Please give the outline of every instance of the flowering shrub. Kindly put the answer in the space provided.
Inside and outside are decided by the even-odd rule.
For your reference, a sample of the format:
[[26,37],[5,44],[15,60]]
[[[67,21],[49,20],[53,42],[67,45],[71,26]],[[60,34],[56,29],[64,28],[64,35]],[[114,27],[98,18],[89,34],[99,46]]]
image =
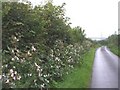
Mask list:
[[82,61],[80,61],[82,57],[82,56],[91,46],[92,44],[93,43],[85,38],[84,29],[83,31],[80,27],[72,28],[70,27],[67,19],[65,19],[64,10],[63,6],[66,4],[64,4],[61,6],[55,6],[50,2],[49,2],[44,5],[33,8],[29,4],[17,3],[3,3],[3,25],[2,23],[3,29],[3,37],[2,44],[3,42],[2,59],[2,70],[3,87],[6,88],[28,88],[32,87],[37,88],[51,87],[53,82],[56,82],[61,80],[64,75],[69,73],[69,71]]
[[[50,83],[54,81],[58,81],[61,80],[64,74],[68,74],[71,69],[75,67],[75,65],[81,62],[80,60],[81,56],[86,49],[81,45],[77,44],[77,43],[73,45],[72,44],[65,46],[61,46],[64,45],[60,40],[58,41],[57,41],[53,49],[51,49],[48,55],[45,55],[41,53],[37,52],[36,48],[33,46],[32,45],[31,50],[26,51],[26,53],[20,55],[20,50],[16,49],[16,53],[15,51],[14,53],[15,49],[14,51],[13,49],[9,51],[9,55],[11,52],[11,55],[9,56],[7,55],[3,56],[3,78],[5,85],[12,87],[46,87],[50,87]],[[83,44],[89,44],[91,43],[87,41]],[[85,46],[88,48],[90,48],[90,45]],[[39,54],[38,55],[38,56],[35,55]]]

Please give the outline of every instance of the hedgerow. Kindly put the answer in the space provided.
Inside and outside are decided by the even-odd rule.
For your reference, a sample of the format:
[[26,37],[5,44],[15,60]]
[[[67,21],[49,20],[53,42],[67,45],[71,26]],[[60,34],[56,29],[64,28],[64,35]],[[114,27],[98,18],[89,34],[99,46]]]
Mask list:
[[3,45],[2,52],[2,70],[3,88],[39,88],[52,87],[51,83],[56,82],[62,80],[64,75],[69,73],[72,68],[73,68],[82,61],[82,55],[92,46],[92,42],[88,39],[85,36],[85,31],[80,27],[71,28],[70,24],[69,19],[68,17],[65,17],[64,3],[60,6],[56,6],[51,3],[53,2],[48,2],[44,5],[40,5],[33,8],[30,2],[25,3],[15,2],[4,2],[2,5],[2,41]]

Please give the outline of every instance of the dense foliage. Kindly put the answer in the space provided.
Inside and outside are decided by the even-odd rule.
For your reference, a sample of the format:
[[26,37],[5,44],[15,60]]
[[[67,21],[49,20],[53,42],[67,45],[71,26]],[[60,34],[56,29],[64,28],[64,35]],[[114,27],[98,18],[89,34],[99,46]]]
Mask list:
[[120,51],[119,53],[120,47],[120,34],[116,35],[118,34],[114,34],[110,36],[109,36],[107,40],[108,47],[112,50],[111,51],[120,57]]
[[120,47],[120,34],[114,34],[110,35],[107,39],[99,41],[100,44],[103,45],[107,45],[113,53],[119,56],[120,56],[120,51],[119,53]]
[[69,18],[65,16],[64,3],[60,6],[56,6],[51,3],[53,2],[48,2],[44,5],[40,5],[33,8],[30,2],[26,3],[10,2],[4,2],[2,5],[2,40],[3,48],[2,52],[3,56],[2,64],[3,76],[2,74],[3,80],[3,88],[11,88],[9,87],[16,88],[27,88],[32,87],[36,88],[47,87],[53,87],[55,82],[62,80],[62,76],[69,73],[70,70],[75,67],[75,65],[81,62],[81,56],[90,48],[92,44],[91,40],[85,38],[85,31],[80,27],[70,28]]

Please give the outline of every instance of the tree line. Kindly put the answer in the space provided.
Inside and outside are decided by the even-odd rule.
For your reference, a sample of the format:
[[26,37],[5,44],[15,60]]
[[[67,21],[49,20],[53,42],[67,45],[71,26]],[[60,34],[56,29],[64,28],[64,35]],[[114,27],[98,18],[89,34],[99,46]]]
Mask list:
[[120,34],[115,34],[117,33],[110,35],[107,39],[99,41],[98,43],[100,43],[102,45],[107,45],[113,53],[118,54],[116,55],[120,56],[120,51],[119,53],[120,47]]

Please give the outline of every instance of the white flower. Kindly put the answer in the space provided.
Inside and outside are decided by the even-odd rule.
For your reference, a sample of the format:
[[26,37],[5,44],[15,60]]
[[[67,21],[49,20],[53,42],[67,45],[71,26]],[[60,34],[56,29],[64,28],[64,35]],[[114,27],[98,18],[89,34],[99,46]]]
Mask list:
[[56,50],[59,51],[59,49]]
[[18,60],[19,60],[19,59],[16,55],[14,58]]
[[51,69],[53,67],[51,64]]
[[39,67],[38,69],[37,67],[37,71],[40,71]]
[[50,76],[49,72],[47,76]]
[[15,71],[14,74],[17,74],[17,71]]
[[33,45],[32,47],[32,51],[36,51],[36,49]]
[[14,50],[12,48],[12,53],[14,53]]
[[44,83],[40,86],[43,87],[44,87],[45,84]]
[[2,79],[2,75],[0,75],[0,79]]
[[30,57],[32,55],[29,50],[27,53]]
[[40,69],[41,73],[43,70],[44,69]]
[[41,75],[40,71],[38,74],[39,78]]
[[13,79],[16,80],[16,77],[14,75]]
[[43,77],[46,77],[46,75],[43,75]]
[[32,76],[32,74],[29,75]]
[[39,67],[37,63],[35,61],[35,66],[38,67]]
[[17,79],[20,80],[21,78],[21,76],[18,76]]
[[71,62],[70,58],[68,61],[69,62]]
[[16,51],[19,52],[18,48]]
[[60,60],[57,56],[55,59],[56,61],[60,61]]
[[18,38],[14,37],[15,40]]
[[9,79],[7,79],[5,83],[9,83]]
[[10,69],[10,73],[13,73],[13,69]]
[[14,77],[14,73],[13,74],[12,72],[11,77]]
[[49,83],[49,80],[45,79],[46,82]]
[[15,68],[15,66],[12,67]]
[[51,54],[49,55],[52,57],[55,55]]
[[14,61],[16,59],[12,58],[11,60]]
[[36,82],[36,80],[33,81]]
[[43,75],[43,77],[47,77],[47,75]]
[[8,67],[7,63],[5,66],[6,67]]
[[69,59],[73,58],[71,57],[70,55]]
[[19,39],[16,40],[19,41]]
[[59,66],[56,66],[57,69],[59,69]]
[[41,76],[43,76],[42,72],[40,75]]

